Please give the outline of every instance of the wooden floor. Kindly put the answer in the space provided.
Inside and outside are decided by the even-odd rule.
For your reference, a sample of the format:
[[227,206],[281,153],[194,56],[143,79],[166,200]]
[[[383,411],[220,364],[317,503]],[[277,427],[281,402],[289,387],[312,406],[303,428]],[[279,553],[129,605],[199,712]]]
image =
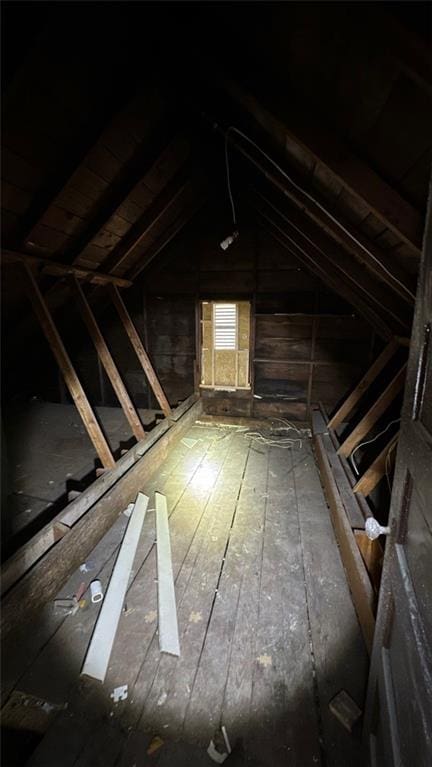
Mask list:
[[[74,616],[59,617],[49,605],[39,621],[20,643],[5,649],[8,658],[3,677],[4,721],[12,733],[20,716],[26,716],[20,695],[35,696],[48,704],[37,712],[46,733],[28,762],[31,767],[146,767],[150,765],[212,765],[205,751],[214,732],[224,723],[234,749],[226,765],[355,767],[362,764],[358,738],[349,735],[329,711],[328,702],[343,688],[362,706],[366,673],[366,656],[309,442],[291,449],[272,448],[254,443],[236,428],[195,425],[186,436],[196,444],[178,443],[153,480],[141,489],[151,498],[105,685],[78,677],[99,608],[89,603]],[[160,654],[158,646],[154,490],[167,494],[181,647],[180,659]],[[88,583],[97,576],[106,586],[128,519],[123,513],[89,559],[90,573],[75,572],[61,594],[71,595],[82,581]],[[128,684],[128,699],[114,705],[109,696],[114,687]],[[153,756],[146,755],[149,744],[156,734],[164,743]],[[5,764],[20,765],[11,752]]]

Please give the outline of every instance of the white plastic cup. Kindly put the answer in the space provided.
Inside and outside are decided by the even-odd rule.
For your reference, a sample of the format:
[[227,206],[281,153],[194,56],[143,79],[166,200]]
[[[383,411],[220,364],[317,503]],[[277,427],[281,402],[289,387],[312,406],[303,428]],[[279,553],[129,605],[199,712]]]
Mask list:
[[102,601],[104,595],[103,594],[102,585],[99,580],[95,580],[90,583],[91,601],[95,603]]

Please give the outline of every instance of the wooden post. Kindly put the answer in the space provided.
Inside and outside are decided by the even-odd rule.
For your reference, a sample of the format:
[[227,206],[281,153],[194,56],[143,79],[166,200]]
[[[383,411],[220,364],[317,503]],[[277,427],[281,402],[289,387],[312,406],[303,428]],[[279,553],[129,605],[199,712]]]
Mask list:
[[103,365],[134,435],[138,441],[145,437],[145,432],[138,415],[124,385],[119,372],[101,332],[95,317],[79,282],[74,275],[70,275],[68,279],[69,284],[77,300],[78,307],[94,344],[98,355]]
[[343,422],[355,406],[395,353],[399,346],[397,339],[392,339],[383,350],[351,393],[344,401],[338,410],[328,422],[328,428],[335,429]]
[[28,265],[23,265],[23,271],[27,284],[30,299],[39,322],[63,375],[71,395],[78,410],[91,440],[104,467],[112,468],[116,465],[109,446],[98,423],[58,332],[50,312],[46,304],[33,275]]
[[366,496],[370,494],[384,475],[386,474],[387,463],[389,455],[394,448],[399,436],[399,430],[390,440],[375,459],[371,465],[359,479],[352,490],[356,493],[361,493]]
[[111,297],[119,315],[122,323],[149,382],[155,396],[165,416],[168,417],[171,415],[171,409],[160,383],[155,372],[145,349],[124,303],[116,286],[110,285],[108,287]]
[[392,380],[384,391],[342,444],[338,452],[346,457],[350,456],[352,452],[360,443],[364,436],[366,436],[370,430],[402,389],[404,385],[406,370],[406,362]]

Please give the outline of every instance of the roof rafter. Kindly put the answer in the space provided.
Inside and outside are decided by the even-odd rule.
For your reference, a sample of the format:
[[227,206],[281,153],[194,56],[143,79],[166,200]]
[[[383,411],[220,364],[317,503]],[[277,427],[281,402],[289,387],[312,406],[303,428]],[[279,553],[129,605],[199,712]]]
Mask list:
[[393,336],[392,331],[380,313],[371,308],[359,295],[342,281],[334,272],[334,268],[331,263],[322,258],[320,260],[310,255],[309,251],[298,245],[289,237],[278,223],[274,221],[270,215],[263,211],[257,206],[257,211],[265,223],[264,228],[288,251],[304,264],[306,268],[317,276],[332,290],[340,295],[349,303],[374,327],[381,337],[387,340]]
[[283,220],[285,232],[298,244],[307,248],[311,255],[315,253],[318,258],[323,257],[328,260],[345,281],[350,283],[371,302],[376,306],[384,309],[387,315],[397,327],[407,329],[410,323],[411,317],[403,313],[400,303],[391,291],[386,290],[383,284],[377,280],[354,259],[348,259],[345,251],[333,241],[316,225],[300,213],[291,205],[288,210],[274,203],[270,195],[265,195],[259,192],[255,192],[266,207],[270,208],[277,217]]
[[297,104],[290,112],[290,122],[287,124],[263,107],[253,95],[247,92],[236,83],[230,82],[224,84],[226,90],[274,140],[284,141],[288,138],[308,153],[312,159],[324,165],[342,185],[347,190],[370,209],[373,214],[387,227],[405,242],[420,259],[421,253],[422,236],[424,225],[423,216],[416,209],[364,162],[354,155],[352,151],[338,139],[325,130],[321,122],[319,126],[301,112]]

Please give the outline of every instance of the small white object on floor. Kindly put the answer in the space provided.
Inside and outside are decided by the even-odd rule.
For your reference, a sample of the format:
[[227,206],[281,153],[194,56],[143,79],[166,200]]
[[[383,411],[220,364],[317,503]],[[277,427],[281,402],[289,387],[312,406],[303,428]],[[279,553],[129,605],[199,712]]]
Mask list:
[[166,692],[164,690],[160,696],[157,702],[157,706],[162,706],[166,702],[167,698],[168,697]]
[[114,703],[117,703],[121,700],[126,700],[128,696],[128,685],[127,684],[116,687],[110,695],[111,699],[112,698]]
[[79,568],[80,572],[85,573],[89,572],[89,569],[86,563],[82,563]]
[[158,613],[159,643],[160,651],[176,656],[180,655],[179,635],[172,563],[168,515],[166,497],[156,491],[155,496],[156,505],[157,557],[158,591]]
[[100,580],[95,580],[90,583],[91,600],[93,604],[102,601],[103,597],[103,592],[102,585]]

